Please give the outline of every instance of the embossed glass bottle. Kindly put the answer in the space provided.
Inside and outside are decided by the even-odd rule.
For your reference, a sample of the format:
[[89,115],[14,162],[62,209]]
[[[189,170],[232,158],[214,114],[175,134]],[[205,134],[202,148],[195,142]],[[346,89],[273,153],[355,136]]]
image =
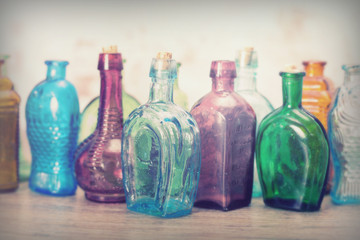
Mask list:
[[[257,54],[252,48],[246,48],[239,51],[239,55],[236,59],[237,73],[238,77],[235,81],[235,91],[249,103],[255,112],[257,124],[256,128],[258,129],[259,125],[264,117],[268,114],[274,110],[274,109],[269,100],[258,91],[256,86],[257,70],[258,65]],[[259,197],[262,195],[260,183],[258,177],[257,169],[256,164],[256,160],[254,160],[254,178],[252,194],[253,197]]]
[[360,65],[344,65],[343,69],[345,72],[345,81],[338,91],[333,106],[328,115],[329,137],[335,172],[334,181],[334,185],[331,192],[332,201],[337,204],[348,204],[353,203],[360,204],[360,97]]
[[85,195],[87,199],[98,202],[121,202],[125,201],[122,179],[121,164],[121,137],[123,125],[121,71],[123,68],[121,54],[117,52],[117,46],[112,46],[103,50],[103,53],[99,54],[98,69],[100,72],[101,80],[100,101],[99,112],[96,130],[91,136],[83,141],[79,146],[75,154],[76,162],[75,167],[77,179],[80,187],[85,191]]
[[202,159],[199,185],[195,205],[199,207],[212,208],[220,209],[225,211],[234,209],[249,205],[251,201],[253,178],[253,165],[255,142],[256,119],[255,113],[249,104],[240,96],[234,92],[234,79],[236,75],[235,61],[213,61],[211,67],[210,76],[212,79],[212,91],[199,100],[192,108],[191,113],[198,124],[200,131],[201,141]]
[[[97,96],[87,105],[81,114],[80,127],[79,132],[78,143],[82,142],[95,131],[97,125],[99,104],[100,102],[100,98],[101,97]],[[134,98],[134,97],[129,94],[122,87],[122,105],[124,120],[125,121],[131,112],[141,104]],[[122,62],[125,63],[125,60]]]
[[127,207],[133,211],[165,218],[183,216],[191,213],[196,194],[200,170],[201,155],[199,130],[195,121],[189,113],[173,103],[173,86],[176,75],[176,61],[172,60],[170,53],[159,53],[152,62],[150,70],[150,76],[152,80],[149,99],[147,103],[134,110],[125,123],[122,138],[122,157],[124,184]]
[[325,190],[326,179],[329,157],[329,149],[325,131],[319,120],[304,110],[301,105],[302,91],[302,81],[305,74],[297,70],[291,70],[279,73],[283,80],[283,106],[275,110],[264,118],[259,128],[256,142],[256,156],[259,178],[262,188],[264,203],[268,206],[272,207],[298,211],[314,211],[319,210]]
[[181,107],[185,110],[188,111],[188,98],[185,92],[180,89],[179,86],[179,69],[181,65],[181,63],[179,62],[177,62],[177,76],[175,80],[174,81],[174,86],[173,93],[174,103]]
[[75,193],[77,185],[74,172],[74,162],[73,155],[75,150],[79,124],[79,105],[77,93],[75,88],[69,81],[65,80],[67,61],[46,61],[47,69],[47,75],[46,79],[38,84],[31,92],[28,98],[26,105],[27,134],[31,148],[32,160],[31,172],[29,182],[29,187],[34,191],[45,194],[62,196],[67,195],[71,195]]
[[20,98],[13,88],[13,83],[6,77],[5,68],[5,62],[8,57],[4,55],[0,57],[0,191],[8,191],[15,190],[18,186],[19,179],[18,178],[18,167],[19,162],[18,158],[19,140],[19,108]]

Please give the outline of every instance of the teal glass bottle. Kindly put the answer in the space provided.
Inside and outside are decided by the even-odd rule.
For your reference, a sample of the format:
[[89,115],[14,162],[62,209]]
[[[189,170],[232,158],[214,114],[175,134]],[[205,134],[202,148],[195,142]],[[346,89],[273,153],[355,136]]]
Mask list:
[[[100,97],[98,96],[90,101],[81,114],[80,127],[79,131],[78,144],[82,142],[94,132],[97,126],[98,115],[98,111],[100,103]],[[131,95],[126,92],[122,86],[122,105],[124,120],[124,122],[132,111],[140,105],[139,101]],[[125,60],[122,61],[125,63]]]
[[283,106],[275,110],[264,118],[259,127],[256,143],[256,157],[260,183],[261,183],[264,202],[267,206],[298,211],[315,211],[320,209],[321,204],[325,191],[327,173],[329,158],[329,149],[325,131],[319,120],[303,109],[301,104],[302,94],[302,83],[305,73],[294,69],[290,69],[280,73],[283,83]]
[[337,204],[360,204],[360,117],[360,65],[344,65],[343,69],[345,72],[345,78],[344,82],[337,92],[334,103],[328,115],[328,129],[329,139],[333,160],[335,176],[333,182],[333,187],[330,194],[333,202]]
[[[257,90],[256,84],[257,76],[257,71],[258,63],[257,52],[253,50],[253,48],[249,47],[240,50],[238,55],[236,59],[237,75],[238,76],[235,81],[235,91],[249,103],[255,112],[256,116],[257,123],[256,130],[258,130],[260,124],[263,118],[268,114],[274,110],[274,109],[269,100]],[[253,184],[252,197],[261,197],[262,193],[257,171],[256,158],[254,160],[254,180]]]
[[32,160],[31,172],[29,182],[29,187],[34,191],[44,194],[62,196],[75,194],[77,186],[74,171],[74,161],[73,156],[75,151],[79,125],[79,105],[77,93],[75,88],[69,81],[65,80],[67,61],[46,61],[47,69],[47,75],[46,79],[38,84],[31,92],[28,98],[26,105],[27,134],[31,148]]
[[150,76],[152,80],[149,101],[132,112],[124,126],[122,138],[122,161],[123,179],[127,206],[130,210],[150,215],[167,218],[184,216],[191,213],[197,190],[200,170],[201,155],[199,130],[195,121],[191,115],[173,102],[173,86],[176,75],[176,61],[172,60],[170,53],[159,53],[152,62],[150,70]]

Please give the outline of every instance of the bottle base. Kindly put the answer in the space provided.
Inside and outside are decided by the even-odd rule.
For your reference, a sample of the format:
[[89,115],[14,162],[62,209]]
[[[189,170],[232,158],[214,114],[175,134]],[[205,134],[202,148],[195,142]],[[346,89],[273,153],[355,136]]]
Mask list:
[[16,191],[18,187],[18,183],[11,183],[9,184],[1,184],[0,187],[0,193],[11,192],[12,192]]
[[107,194],[90,192],[85,192],[85,198],[91,201],[103,203],[114,203],[125,202],[125,197],[124,193]]
[[289,199],[273,198],[271,199],[264,199],[264,201],[265,205],[270,207],[275,208],[289,210],[303,212],[308,212],[319,211],[320,207],[320,203],[319,205],[312,204],[308,204],[297,200]]
[[75,179],[72,175],[67,173],[59,174],[52,174],[37,172],[39,173],[34,173],[30,175],[29,184],[29,188],[33,191],[42,194],[54,196],[70,196],[75,194],[77,187],[77,183]]
[[127,208],[132,211],[148,215],[164,218],[175,218],[185,216],[190,214],[192,210],[193,209],[189,208],[184,209],[184,204],[183,204],[178,201],[170,199],[167,205],[168,206],[163,206],[161,210],[159,207],[153,199],[149,198],[144,198],[146,199],[137,200],[136,203],[130,204],[127,205]]
[[245,199],[247,200],[237,200],[230,202],[231,203],[225,206],[212,201],[199,201],[195,202],[194,206],[200,208],[213,209],[225,211],[229,211],[234,210],[240,208],[246,207],[250,205],[250,199]]

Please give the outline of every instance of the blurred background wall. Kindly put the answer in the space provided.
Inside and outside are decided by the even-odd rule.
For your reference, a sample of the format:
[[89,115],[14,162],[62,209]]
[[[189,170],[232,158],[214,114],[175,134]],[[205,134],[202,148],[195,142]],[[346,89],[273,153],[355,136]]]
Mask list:
[[258,53],[259,60],[258,79],[258,88],[277,108],[282,104],[281,81],[279,72],[285,64],[292,63],[301,65],[302,60],[317,59],[328,61],[324,74],[332,79],[337,87],[343,82],[342,63],[360,63],[360,0],[282,1],[246,1],[214,0],[202,1],[124,1],[118,0],[86,1],[0,0],[0,54],[10,54],[7,66],[9,76],[21,97],[21,140],[27,154],[29,154],[25,132],[26,127],[24,109],[27,98],[32,88],[39,82],[45,78],[46,68],[44,61],[48,59],[67,59],[70,63],[67,69],[67,79],[73,83],[78,90],[81,111],[91,99],[99,94],[99,74],[97,68],[98,55],[103,46],[116,45],[126,61],[124,68],[124,89],[143,103],[147,100],[150,81],[148,77],[151,59],[160,51],[169,51],[173,53],[173,58],[182,63],[179,76],[180,88],[186,92],[189,98],[190,106],[212,88],[209,76],[211,60],[227,59],[234,60],[237,50],[246,46],[254,46]]

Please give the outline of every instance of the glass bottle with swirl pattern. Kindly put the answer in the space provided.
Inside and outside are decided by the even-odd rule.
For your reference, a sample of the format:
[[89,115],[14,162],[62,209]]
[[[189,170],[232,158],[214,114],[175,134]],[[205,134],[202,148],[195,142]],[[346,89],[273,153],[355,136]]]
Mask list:
[[85,191],[85,195],[87,199],[98,202],[121,202],[125,201],[122,179],[121,164],[121,136],[123,125],[121,70],[123,69],[121,54],[117,52],[117,46],[112,46],[102,51],[104,52],[99,55],[98,68],[100,72],[101,80],[100,101],[98,118],[96,130],[86,139],[79,145],[75,155],[76,160],[75,169],[79,186]]
[[128,209],[142,213],[166,218],[183,216],[191,213],[197,190],[200,168],[200,139],[198,127],[191,115],[173,102],[173,87],[176,76],[176,62],[171,58],[171,53],[160,53],[153,59],[150,70],[150,76],[152,80],[149,101],[132,112],[125,123],[122,138],[122,158],[125,194]]
[[45,80],[41,82],[33,89],[28,98],[26,105],[27,134],[29,141],[31,150],[32,160],[31,172],[29,182],[29,187],[34,191],[44,194],[62,196],[75,194],[77,186],[73,166],[74,162],[73,155],[75,151],[79,125],[79,104],[76,89],[69,81],[65,80],[65,76],[67,61],[46,61],[47,67],[47,76]]
[[333,160],[335,174],[331,193],[332,201],[337,204],[360,204],[360,65],[344,65],[343,69],[345,72],[345,81],[338,91],[333,105],[328,116],[328,128],[329,139]]

